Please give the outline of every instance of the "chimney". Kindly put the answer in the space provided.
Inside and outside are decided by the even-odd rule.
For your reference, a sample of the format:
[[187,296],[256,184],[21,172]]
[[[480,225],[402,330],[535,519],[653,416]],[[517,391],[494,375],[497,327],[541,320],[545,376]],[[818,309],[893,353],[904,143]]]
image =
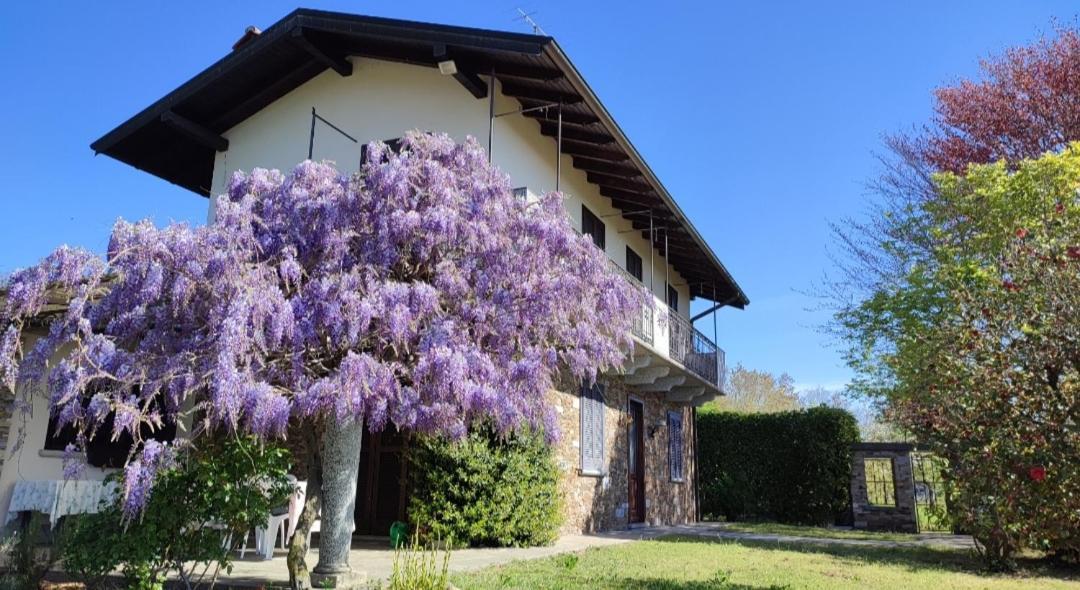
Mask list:
[[251,25],[246,28],[242,37],[237,40],[232,46],[232,50],[235,51],[243,47],[255,39],[261,34],[261,30],[257,26]]

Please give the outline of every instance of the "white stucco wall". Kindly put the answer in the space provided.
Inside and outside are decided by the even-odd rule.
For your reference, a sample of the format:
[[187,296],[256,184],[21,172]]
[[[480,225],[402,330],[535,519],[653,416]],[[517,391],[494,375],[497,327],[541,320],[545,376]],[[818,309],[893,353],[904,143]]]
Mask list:
[[[361,145],[370,141],[394,138],[411,129],[444,132],[461,141],[471,134],[486,145],[488,129],[488,99],[476,99],[451,77],[441,75],[437,69],[364,58],[352,58],[354,72],[346,78],[329,69],[223,134],[229,141],[229,151],[217,153],[211,194],[222,194],[233,172],[258,167],[288,170],[307,157],[312,109],[360,142],[355,144],[320,122],[316,125],[313,159],[334,161],[341,170],[352,172],[358,170]],[[555,139],[541,135],[538,122],[521,115],[511,115],[496,119],[491,161],[510,176],[514,186],[527,186],[534,194],[555,189]],[[606,251],[609,257],[625,268],[625,246],[630,245],[642,258],[645,283],[649,284],[650,245],[612,205],[609,199],[600,195],[597,186],[587,182],[585,172],[573,168],[572,158],[563,154],[561,188],[566,197],[566,209],[579,229],[583,203],[606,224]],[[654,293],[663,302],[667,275],[680,293],[680,314],[689,318],[689,291],[685,280],[656,253],[654,257]],[[518,110],[520,103],[500,93],[496,94],[496,113]]]
[[[5,459],[0,476],[0,514],[6,515],[15,482],[22,480],[64,480],[62,452],[43,450],[49,422],[48,397],[44,378],[34,389],[32,396],[33,407],[31,414],[25,414],[17,409],[13,412],[5,451]],[[100,480],[113,471],[87,466],[80,477],[83,479]],[[28,351],[37,337],[29,336],[23,345]],[[23,436],[21,448],[15,448],[20,436]],[[61,351],[54,359],[57,359],[65,353]]]

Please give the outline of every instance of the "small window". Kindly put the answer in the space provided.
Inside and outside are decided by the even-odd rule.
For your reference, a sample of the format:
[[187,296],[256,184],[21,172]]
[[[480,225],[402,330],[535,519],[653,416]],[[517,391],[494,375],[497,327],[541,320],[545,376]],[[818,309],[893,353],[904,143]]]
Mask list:
[[[117,468],[124,466],[135,440],[130,433],[126,432],[113,440],[112,436],[115,413],[111,412],[100,424],[93,438],[87,441],[85,450],[88,464],[97,467]],[[52,451],[64,451],[67,445],[76,443],[77,433],[74,425],[69,424],[57,429],[57,419],[54,415],[49,421],[47,428],[44,449]],[[168,420],[161,428],[153,429],[147,425],[141,426],[140,435],[143,440],[157,440],[163,442],[172,442],[176,436],[176,424]],[[96,386],[92,384],[82,398],[83,404],[89,404],[93,391]],[[156,401],[160,412],[164,413],[164,397],[158,397]],[[138,387],[133,391],[138,396]]]
[[683,415],[679,412],[673,411],[669,411],[667,416],[668,420],[668,434],[670,479],[675,482],[682,482],[684,479],[684,454]]
[[679,294],[677,290],[673,285],[667,284],[667,304],[672,311],[679,312]]
[[[391,151],[396,154],[400,153],[402,146],[402,139],[401,137],[384,140],[384,142]],[[360,162],[361,166],[367,163],[368,158],[367,153],[368,145],[366,143],[361,146],[361,155]]]
[[60,428],[57,427],[58,423],[58,418],[54,416],[49,418],[44,446],[44,450],[57,451],[61,451],[65,450],[68,444],[75,444],[77,435],[76,429],[74,425],[70,423]]
[[626,271],[640,282],[643,280],[642,259],[633,249],[628,246],[626,248]]
[[522,200],[527,200],[528,196],[528,188],[523,186],[524,187],[518,187],[513,189],[512,193],[515,198]]
[[895,507],[896,503],[895,488],[893,468],[893,458],[868,458],[863,461],[868,503],[872,506]]
[[603,251],[606,245],[606,231],[605,224],[583,204],[582,206],[582,233],[591,236],[593,243]]
[[603,475],[604,441],[604,416],[605,412],[604,389],[603,384],[597,383],[591,386],[583,384],[581,389],[580,402],[580,429],[581,473],[587,475]]

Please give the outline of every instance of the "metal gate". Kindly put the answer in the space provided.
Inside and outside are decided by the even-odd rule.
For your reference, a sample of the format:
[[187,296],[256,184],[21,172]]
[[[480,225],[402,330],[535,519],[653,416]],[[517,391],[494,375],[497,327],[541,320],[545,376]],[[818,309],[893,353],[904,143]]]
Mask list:
[[917,521],[919,532],[951,532],[951,524],[948,516],[946,486],[942,473],[946,465],[945,460],[929,453],[913,452],[911,456]]

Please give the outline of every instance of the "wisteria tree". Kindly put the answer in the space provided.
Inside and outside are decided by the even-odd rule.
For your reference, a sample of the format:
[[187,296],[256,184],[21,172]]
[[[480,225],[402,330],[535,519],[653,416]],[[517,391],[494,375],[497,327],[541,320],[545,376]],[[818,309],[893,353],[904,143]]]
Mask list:
[[[609,269],[605,255],[573,230],[557,192],[530,201],[513,197],[510,180],[493,166],[473,139],[457,145],[445,135],[410,133],[399,154],[376,142],[360,173],[349,177],[325,163],[303,162],[288,174],[259,169],[234,176],[227,195],[218,196],[215,222],[205,227],[117,222],[105,258],[66,246],[7,280],[0,368],[4,383],[26,401],[34,387],[46,379],[51,411],[64,424],[75,424],[81,445],[101,432],[106,416],[115,415],[111,437],[130,432],[136,441],[124,472],[123,505],[128,518],[136,518],[152,492],[156,473],[210,433],[249,433],[270,440],[298,430],[310,440],[308,503],[289,555],[294,586],[307,585],[306,534],[321,495],[322,531],[318,573],[333,577],[346,572],[362,432],[390,427],[460,436],[473,424],[484,420],[504,432],[528,426],[558,436],[544,397],[560,370],[585,380],[622,361],[630,346],[631,309],[646,302],[644,296]],[[66,309],[50,322],[47,335],[23,350],[23,331],[57,293],[67,301]],[[164,445],[145,436],[168,421],[186,425],[182,443]]]

